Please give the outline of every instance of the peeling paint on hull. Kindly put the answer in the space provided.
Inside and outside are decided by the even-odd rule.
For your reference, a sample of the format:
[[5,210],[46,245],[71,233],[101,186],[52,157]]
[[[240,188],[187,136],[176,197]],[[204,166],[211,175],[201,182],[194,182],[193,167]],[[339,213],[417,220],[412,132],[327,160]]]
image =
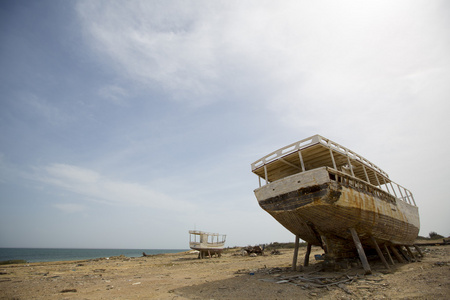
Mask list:
[[349,228],[355,228],[365,249],[374,247],[370,240],[371,235],[380,243],[404,245],[412,245],[418,234],[420,226],[417,207],[394,198],[386,197],[379,193],[372,193],[367,190],[331,180],[326,168],[320,168],[284,178],[255,190],[255,194],[261,207],[274,217],[277,221],[294,234],[311,244],[327,247],[327,255],[336,258],[341,258],[354,256],[355,248]]

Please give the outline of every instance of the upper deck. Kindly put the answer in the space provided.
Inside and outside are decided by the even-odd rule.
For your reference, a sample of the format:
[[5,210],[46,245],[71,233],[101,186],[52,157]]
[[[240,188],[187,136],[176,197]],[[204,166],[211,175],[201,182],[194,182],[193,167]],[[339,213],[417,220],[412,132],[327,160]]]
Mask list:
[[199,244],[218,245],[222,245],[222,247],[226,240],[226,236],[225,234],[213,233],[205,232],[197,230],[189,230],[190,238],[190,244]]
[[[279,149],[267,155],[251,164],[252,172],[259,176],[261,185],[261,178],[265,180],[266,184],[294,174],[322,167],[327,167],[347,174],[374,187],[376,187],[388,192],[397,198],[408,202],[415,205],[414,199],[410,191],[392,181],[386,172],[365,158],[341,145],[319,135],[315,135]],[[399,194],[398,196],[394,186],[398,189]]]

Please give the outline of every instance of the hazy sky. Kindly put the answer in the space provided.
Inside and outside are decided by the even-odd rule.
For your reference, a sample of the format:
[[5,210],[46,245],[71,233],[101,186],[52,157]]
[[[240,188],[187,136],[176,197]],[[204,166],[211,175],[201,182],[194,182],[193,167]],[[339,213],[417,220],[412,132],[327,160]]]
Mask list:
[[295,237],[259,207],[253,192],[259,181],[251,171],[250,164],[271,151],[315,134],[320,134],[355,151],[385,170],[393,180],[411,190],[419,206],[422,236],[432,231],[450,236],[450,204],[447,187],[450,167],[450,3],[445,1],[56,1],[0,1],[0,247],[188,248],[188,229],[195,229],[228,234],[227,246],[293,241]]

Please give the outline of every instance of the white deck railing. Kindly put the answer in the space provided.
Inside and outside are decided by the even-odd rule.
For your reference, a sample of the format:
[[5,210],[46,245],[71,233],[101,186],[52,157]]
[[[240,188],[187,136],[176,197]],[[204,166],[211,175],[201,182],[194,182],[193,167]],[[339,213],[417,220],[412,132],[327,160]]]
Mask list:
[[[352,176],[352,180],[360,181],[381,191],[386,192],[390,195],[400,200],[416,206],[414,198],[411,192],[407,189],[389,179],[389,175],[380,168],[365,158],[360,155],[341,145],[319,135],[315,135],[310,137],[286,146],[275,151],[267,155],[251,164],[252,170],[253,171],[271,162],[293,153],[298,152],[313,145],[320,144],[353,160],[372,169],[382,177],[388,179],[388,182],[384,181],[383,183],[379,182],[379,186],[372,185],[371,183]],[[339,171],[332,168],[327,168],[330,170],[336,171],[337,173],[344,174]],[[268,183],[267,174],[266,175],[266,183]],[[385,190],[381,189],[384,187]]]
[[271,162],[280,158],[299,151],[306,148],[319,143],[326,146],[331,149],[338,152],[371,168],[375,170],[384,176],[389,178],[388,174],[380,168],[365,158],[360,155],[341,145],[319,135],[315,135],[313,136],[291,144],[277,150],[267,155],[251,164],[252,170],[253,171]]
[[[410,204],[416,206],[414,198],[412,194],[409,190],[398,184],[392,181],[388,182],[391,186],[393,193],[391,191],[387,186],[387,183],[380,186],[376,186],[371,184],[366,181],[350,175],[339,171],[332,168],[327,167],[327,171],[331,174],[335,175],[334,181],[344,183],[355,188],[364,189],[368,191],[366,192],[374,193],[377,197],[382,198],[389,200],[391,198],[396,198],[400,200]],[[397,192],[399,192],[401,196],[398,196],[393,186],[397,187]],[[386,191],[381,187],[385,186]]]

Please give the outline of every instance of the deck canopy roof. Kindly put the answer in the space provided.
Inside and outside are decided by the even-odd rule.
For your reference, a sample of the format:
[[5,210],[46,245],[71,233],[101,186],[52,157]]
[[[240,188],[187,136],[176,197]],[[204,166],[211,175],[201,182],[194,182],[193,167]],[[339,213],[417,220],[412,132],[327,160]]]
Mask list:
[[379,186],[391,182],[387,173],[360,155],[334,142],[319,135],[315,135],[279,149],[263,157],[252,164],[252,172],[265,179],[270,182],[301,172],[326,166],[352,175],[375,186]]

